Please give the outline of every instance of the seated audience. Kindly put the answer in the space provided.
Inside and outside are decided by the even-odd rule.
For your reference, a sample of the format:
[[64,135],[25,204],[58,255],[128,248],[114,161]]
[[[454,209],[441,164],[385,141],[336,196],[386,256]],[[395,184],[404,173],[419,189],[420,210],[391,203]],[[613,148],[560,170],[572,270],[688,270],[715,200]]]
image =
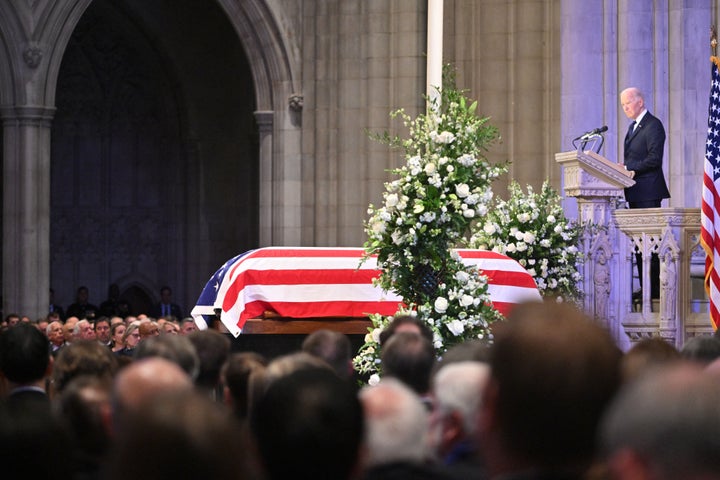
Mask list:
[[57,356],[52,371],[52,389],[53,397],[60,395],[71,380],[80,376],[87,375],[104,380],[111,380],[115,375],[118,369],[118,361],[109,349],[95,341],[86,340],[76,342],[63,348]]
[[703,372],[700,365],[684,363],[670,365],[652,372],[636,381],[626,385],[614,401],[603,421],[602,430],[603,449],[612,478],[619,480],[650,479],[661,480],[720,480],[720,397],[720,382]]
[[136,321],[128,324],[122,337],[123,348],[114,352],[118,355],[128,357],[132,357],[135,349],[140,341],[141,337],[139,330],[140,322]]
[[681,360],[680,352],[673,345],[661,338],[657,337],[652,337],[643,339],[634,344],[624,355],[621,361],[621,367],[622,377],[624,382],[630,381],[645,373],[650,369],[663,366],[670,362]]
[[111,350],[113,353],[117,353],[125,347],[123,340],[123,337],[127,327],[123,321],[112,324],[110,329],[111,343]]
[[231,343],[228,337],[225,335],[213,330],[194,331],[193,333],[186,336],[194,346],[200,362],[200,369],[195,381],[196,386],[210,394],[215,398],[221,398],[221,396],[216,396],[220,381],[220,371],[230,353]]
[[433,367],[436,361],[435,351],[431,343],[424,337],[416,333],[401,331],[392,335],[382,347],[381,352],[381,363],[383,376],[396,378],[404,383],[412,389],[419,395],[423,397],[428,395],[430,387],[430,378]]
[[458,480],[487,478],[480,456],[479,448],[481,440],[477,433],[478,423],[483,393],[489,379],[489,365],[474,361],[463,361],[448,364],[439,369],[433,378],[432,385],[433,411],[431,417],[430,436],[435,455],[445,467],[449,475]]
[[410,332],[419,334],[427,339],[432,344],[434,340],[432,331],[424,321],[414,316],[404,315],[394,317],[394,318],[380,334],[379,339],[379,345],[384,345],[391,336],[399,332]]
[[354,389],[347,381],[341,379],[328,368],[305,368],[278,378],[268,387],[251,412],[251,428],[267,480],[285,480],[348,479],[356,475],[359,467],[360,451],[363,434],[363,419],[362,410]]
[[138,345],[134,353],[134,360],[151,357],[160,357],[171,361],[181,367],[193,381],[198,376],[200,368],[200,362],[195,347],[187,337],[183,337],[172,335],[170,336],[159,336],[147,338]]
[[127,418],[117,435],[114,451],[106,470],[104,478],[108,480],[169,480],[192,479],[232,480],[261,478],[253,465],[251,450],[240,426],[229,412],[205,396],[190,389],[157,396]]
[[703,365],[707,365],[716,359],[720,357],[720,339],[714,336],[704,335],[694,337],[686,341],[680,351],[681,356],[686,359],[696,362]]
[[522,304],[515,306],[507,321],[494,324],[494,341],[490,353],[491,376],[483,396],[478,433],[481,440],[481,450],[490,478],[533,473],[524,478],[580,478],[593,463],[596,444],[597,428],[601,415],[620,385],[620,352],[608,333],[571,305],[547,302]]
[[327,362],[341,378],[350,379],[353,375],[351,344],[349,338],[343,333],[325,329],[321,329],[309,334],[304,340],[301,347],[303,351],[320,358]]
[[364,478],[368,480],[403,479],[433,479],[448,478],[427,463],[431,457],[430,445],[427,437],[429,426],[429,413],[416,393],[401,382],[391,378],[383,378],[379,384],[362,389],[359,395],[365,417],[366,440],[365,469]]
[[224,402],[235,414],[239,419],[244,420],[248,418],[249,407],[251,403],[251,379],[253,375],[261,375],[268,362],[262,355],[254,352],[240,352],[231,354],[223,367],[221,371],[221,380],[223,388],[223,398]]

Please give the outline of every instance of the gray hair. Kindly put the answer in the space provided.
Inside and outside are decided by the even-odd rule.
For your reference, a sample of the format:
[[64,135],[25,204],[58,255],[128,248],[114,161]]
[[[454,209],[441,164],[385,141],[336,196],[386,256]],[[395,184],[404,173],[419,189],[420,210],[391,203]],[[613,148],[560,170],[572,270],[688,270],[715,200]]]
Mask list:
[[397,379],[385,378],[377,385],[363,388],[359,395],[365,414],[366,430],[367,462],[368,466],[381,465],[401,461],[423,463],[428,457],[429,450],[426,436],[429,426],[429,414],[418,395]]
[[488,364],[471,361],[464,361],[450,364],[440,369],[433,379],[433,392],[435,399],[435,408],[442,416],[452,412],[456,412],[461,416],[465,434],[470,435],[474,434],[477,427],[477,420],[482,400],[482,395],[490,376],[490,368]]
[[720,471],[720,411],[720,383],[698,367],[684,364],[655,370],[624,388],[611,405],[602,423],[601,435],[604,452],[609,458],[616,452],[627,449],[634,451],[644,459],[652,470],[661,472],[661,478],[699,478],[694,475],[709,474],[715,479]]

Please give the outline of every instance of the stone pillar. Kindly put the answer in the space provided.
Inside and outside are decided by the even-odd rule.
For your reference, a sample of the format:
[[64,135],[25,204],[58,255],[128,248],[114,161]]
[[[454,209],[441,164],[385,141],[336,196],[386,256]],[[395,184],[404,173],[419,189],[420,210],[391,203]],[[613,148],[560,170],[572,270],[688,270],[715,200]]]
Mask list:
[[50,267],[49,238],[50,232],[50,145],[51,123],[55,108],[39,106],[19,106],[15,107],[3,107],[0,112],[3,124],[3,276],[2,289],[4,314],[14,312],[35,317],[45,314],[48,306]]
[[273,188],[273,150],[272,146],[273,142],[273,121],[274,115],[272,111],[255,111],[255,118],[258,126],[259,146],[259,190],[260,194],[259,203],[259,246],[268,246],[272,245],[273,238],[272,234],[273,204],[272,196]]

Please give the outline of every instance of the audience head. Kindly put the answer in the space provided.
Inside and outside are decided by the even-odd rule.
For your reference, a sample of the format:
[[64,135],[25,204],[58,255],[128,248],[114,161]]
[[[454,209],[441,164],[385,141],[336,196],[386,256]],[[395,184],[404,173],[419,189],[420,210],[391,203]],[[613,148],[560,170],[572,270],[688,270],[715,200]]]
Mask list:
[[111,393],[112,379],[106,376],[81,375],[72,379],[63,390],[55,405],[59,417],[62,421],[71,440],[73,447],[69,452],[75,463],[75,468],[85,472],[98,472],[106,454],[111,446]]
[[366,466],[371,467],[400,462],[422,464],[430,458],[427,437],[429,425],[429,413],[417,394],[402,383],[392,378],[385,378],[375,386],[366,387],[360,391],[359,397],[363,407],[366,429],[366,447],[367,451]]
[[193,318],[189,317],[185,317],[187,318],[182,319],[180,323],[180,327],[179,334],[182,335],[188,335],[193,332],[199,330]]
[[142,408],[128,415],[116,437],[114,450],[107,471],[107,480],[175,480],[183,478],[196,479],[233,480],[247,478],[258,478],[249,465],[247,438],[228,410],[188,387],[182,391],[154,397],[154,401],[148,403]]
[[63,332],[63,326],[62,322],[58,321],[50,322],[46,328],[46,336],[48,340],[53,346],[57,347],[62,346],[65,342],[65,338]]
[[704,373],[699,365],[683,362],[650,372],[636,381],[626,384],[611,405],[602,423],[602,443],[608,466],[615,479],[622,480],[649,478],[660,480],[707,480],[720,478],[720,411],[720,382]]
[[507,468],[571,472],[577,473],[588,467],[595,450],[596,431],[600,416],[619,386],[621,353],[605,330],[589,321],[582,313],[571,305],[548,302],[517,305],[507,321],[494,324],[494,342],[490,354],[491,377],[484,394],[479,433],[490,475],[509,473]]
[[118,363],[114,354],[105,346],[95,341],[86,340],[73,343],[61,349],[54,363],[52,374],[54,392],[60,394],[69,383],[73,379],[83,375],[87,375],[106,380],[112,379],[118,369]]
[[20,317],[18,314],[13,313],[9,314],[5,317],[5,322],[8,327],[12,327],[20,323]]
[[73,316],[74,317],[68,317],[65,321],[63,328],[63,332],[65,339],[65,343],[71,343],[74,339],[74,333],[75,325],[78,323],[79,319]]
[[193,381],[197,377],[200,367],[200,362],[194,346],[188,338],[174,335],[165,336],[150,337],[140,343],[134,353],[133,358],[136,360],[149,357],[159,357],[167,359],[181,367]]
[[51,364],[47,338],[35,327],[26,323],[20,323],[0,334],[0,371],[7,380],[18,386],[34,384],[42,380],[49,372]]
[[681,356],[686,359],[706,365],[718,358],[720,358],[720,338],[713,336],[704,335],[694,337],[685,342],[685,343],[680,351]]
[[636,343],[626,352],[621,361],[621,369],[623,381],[629,381],[643,374],[650,369],[664,366],[668,363],[680,360],[681,356],[678,350],[670,343],[659,337],[652,337],[643,339]]
[[268,480],[276,480],[292,478],[314,480],[320,478],[349,479],[358,466],[360,448],[363,435],[363,418],[361,406],[353,388],[347,381],[341,379],[328,368],[309,368],[296,371],[274,381],[256,404],[251,413],[251,427]]
[[461,442],[466,442],[477,446],[477,440],[476,435],[483,392],[489,379],[490,373],[489,365],[473,361],[463,361],[449,364],[442,367],[433,378],[432,386],[433,404],[434,408],[431,418],[431,439],[437,454],[442,457],[448,454]]
[[254,375],[260,375],[267,365],[267,361],[262,355],[252,352],[232,353],[221,370],[221,379],[224,389],[224,401],[234,412],[238,418],[245,419],[248,417],[249,409],[251,402],[251,380]]
[[432,331],[424,321],[415,316],[407,315],[403,315],[399,316],[396,316],[379,335],[379,343],[382,347],[393,334],[401,332],[409,332],[416,333],[424,337],[432,344],[434,339]]
[[137,346],[140,341],[141,337],[139,330],[140,322],[133,322],[126,326],[125,332],[122,337],[122,342],[125,348],[132,350]]
[[140,335],[140,341],[145,340],[149,338],[159,336],[160,332],[158,324],[153,321],[147,320],[140,322],[139,326],[138,331]]
[[427,338],[416,333],[400,331],[392,335],[382,347],[381,352],[381,363],[384,376],[393,377],[403,382],[417,393],[423,395],[429,392],[431,373],[436,360],[434,348]]
[[220,377],[220,371],[230,353],[231,343],[229,339],[224,335],[214,330],[204,330],[194,332],[187,337],[194,346],[200,362],[200,366],[199,373],[195,381],[196,385],[201,388],[212,390],[219,385]]
[[117,323],[113,323],[110,330],[110,334],[113,348],[118,348],[124,346],[123,337],[127,327],[123,321]]
[[82,340],[95,340],[96,336],[94,328],[92,323],[86,319],[78,320],[73,329],[73,338],[75,341]]
[[183,393],[193,390],[192,380],[180,366],[166,359],[157,356],[134,361],[122,369],[116,377],[113,390],[114,426],[122,425],[127,415],[131,415],[141,411],[157,399],[166,395]]
[[327,362],[341,378],[350,378],[353,373],[351,344],[349,338],[343,333],[325,329],[321,329],[309,334],[304,340],[302,344],[302,350]]
[[109,345],[111,340],[110,324],[110,320],[106,317],[100,317],[95,323],[94,328],[96,337],[99,342],[106,345]]

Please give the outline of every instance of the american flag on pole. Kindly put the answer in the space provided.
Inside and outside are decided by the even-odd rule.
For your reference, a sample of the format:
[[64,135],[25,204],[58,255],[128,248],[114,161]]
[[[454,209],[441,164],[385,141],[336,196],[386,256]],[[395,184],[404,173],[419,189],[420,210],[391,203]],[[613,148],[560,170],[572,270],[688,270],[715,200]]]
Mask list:
[[[364,317],[371,313],[394,315],[403,300],[396,295],[374,286],[372,282],[380,273],[374,258],[370,258],[359,267],[364,251],[360,248],[269,247],[246,252],[226,262],[208,281],[191,313],[200,328],[207,328],[206,318],[219,312],[221,321],[233,335],[239,336],[247,319],[262,317],[268,310],[285,318]],[[514,260],[498,253],[476,250],[457,250],[464,263],[475,265],[488,277],[488,292],[495,308],[506,315],[513,304],[541,298],[534,280],[527,271]]]
[[720,60],[716,57],[712,57],[712,80],[709,101],[708,129],[704,167],[701,216],[701,243],[706,253],[705,278],[705,287],[709,301],[710,320],[716,330],[720,324],[720,261],[720,198],[719,194],[720,186],[720,75],[718,64]]

